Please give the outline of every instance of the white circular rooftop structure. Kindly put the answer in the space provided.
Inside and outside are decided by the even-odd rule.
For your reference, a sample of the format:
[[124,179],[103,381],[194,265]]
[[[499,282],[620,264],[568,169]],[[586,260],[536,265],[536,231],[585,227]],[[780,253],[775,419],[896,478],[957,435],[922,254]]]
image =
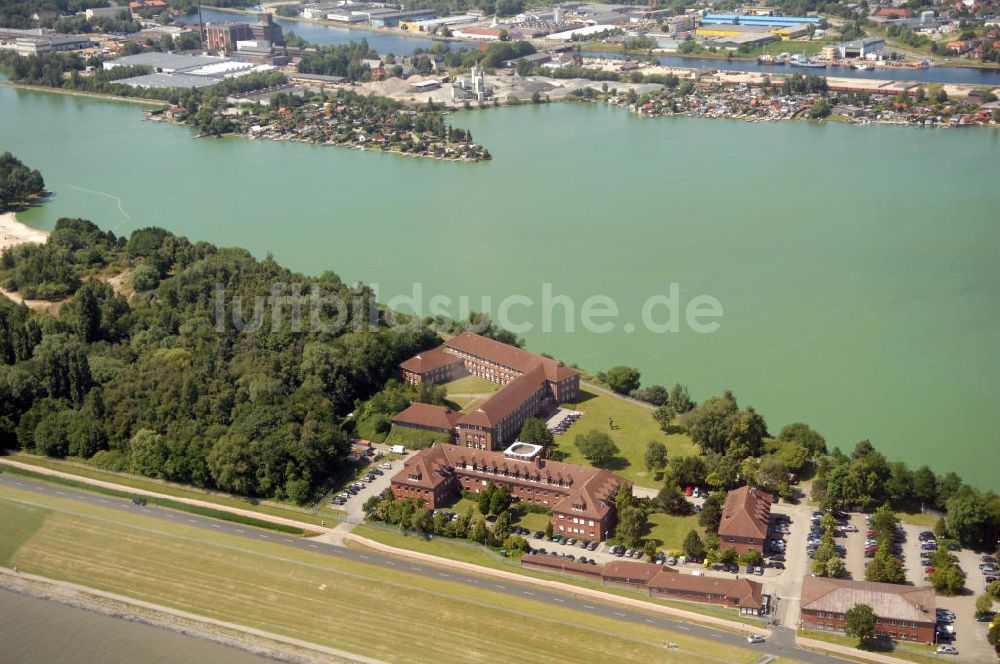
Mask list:
[[515,441],[503,453],[506,457],[524,460],[531,460],[540,455],[544,449],[542,446],[534,444]]

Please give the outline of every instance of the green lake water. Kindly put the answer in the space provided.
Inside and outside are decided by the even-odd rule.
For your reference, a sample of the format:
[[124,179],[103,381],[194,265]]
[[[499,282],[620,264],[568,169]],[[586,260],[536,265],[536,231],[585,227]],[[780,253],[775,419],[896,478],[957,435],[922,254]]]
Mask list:
[[[553,331],[540,330],[541,307],[512,309],[514,320],[535,323],[525,337],[529,346],[595,371],[622,363],[641,367],[645,384],[685,382],[698,399],[729,390],[764,414],[773,432],[789,421],[805,420],[845,449],[868,437],[891,458],[957,472],[983,487],[1000,488],[994,460],[1000,422],[995,402],[1000,392],[1000,360],[996,351],[1000,321],[1000,132],[988,129],[942,130],[798,123],[762,124],[683,118],[652,120],[593,105],[530,106],[456,114],[451,121],[469,129],[496,157],[488,164],[458,164],[306,145],[243,140],[194,140],[187,129],[145,122],[135,105],[0,88],[0,146],[42,171],[55,198],[19,218],[46,229],[60,216],[83,216],[121,234],[149,224],[222,245],[240,245],[311,275],[331,268],[346,280],[376,282],[383,302],[421,282],[425,306],[433,294],[470,296],[476,310],[483,294],[497,302],[516,293],[541,301],[543,284],[572,298],[578,313],[586,298],[599,293],[614,299],[620,313],[610,334],[564,329],[560,308]],[[716,298],[725,310],[716,333],[650,332],[638,314],[648,296],[667,292],[678,283],[682,305],[702,293]]]

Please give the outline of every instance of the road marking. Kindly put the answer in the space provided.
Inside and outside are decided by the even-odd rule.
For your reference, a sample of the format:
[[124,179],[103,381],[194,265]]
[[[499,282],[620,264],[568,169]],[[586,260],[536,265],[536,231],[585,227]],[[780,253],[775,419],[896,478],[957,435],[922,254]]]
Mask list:
[[107,500],[103,499],[98,499],[99,502],[105,504],[109,503],[108,502]]
[[625,617],[626,614],[619,612],[614,612],[614,614],[618,616]]
[[584,605],[583,604],[584,608],[592,609],[596,608],[590,605]]
[[495,587],[499,589],[506,590],[507,588],[507,587],[502,585],[496,584]]
[[535,594],[529,591],[523,591],[524,596],[525,595],[532,596]]
[[220,529],[220,526],[217,524],[210,524],[212,528]]
[[655,621],[651,619],[648,618],[644,620],[648,623],[655,624]]
[[269,536],[265,534],[259,533],[259,537],[266,539],[269,539]]
[[283,538],[283,540],[285,543],[289,543],[289,544],[293,543],[292,540],[285,538]]
[[53,492],[58,495],[66,495],[65,492],[57,490]]
[[311,548],[318,549],[318,546],[314,544],[309,544],[307,545]]
[[187,521],[191,523],[195,523],[195,524],[199,523],[198,521],[194,519],[188,518]]
[[238,529],[239,528],[235,529],[235,532],[240,533],[245,533],[245,530],[239,529]]
[[674,625],[677,629],[681,629],[686,631],[690,631],[690,628],[682,625]]
[[392,561],[384,561],[386,565],[395,566],[396,564],[396,563]]
[[172,514],[168,514],[170,513],[164,515],[168,518],[170,518],[172,519],[177,518]]
[[411,569],[422,572],[423,570],[423,568],[412,566]]
[[18,486],[24,486],[24,483],[20,482],[16,482],[14,483]]
[[561,603],[565,601],[564,599],[556,597],[551,598],[555,601],[560,602],[562,602]]
[[361,554],[360,553],[358,557],[365,560],[369,560],[370,559],[369,556]]

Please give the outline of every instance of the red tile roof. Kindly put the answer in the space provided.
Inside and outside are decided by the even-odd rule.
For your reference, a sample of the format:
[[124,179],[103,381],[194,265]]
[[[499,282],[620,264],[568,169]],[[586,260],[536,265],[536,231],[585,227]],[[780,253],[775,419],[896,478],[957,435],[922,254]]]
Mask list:
[[602,576],[606,579],[626,579],[647,583],[661,571],[677,573],[673,568],[662,568],[657,564],[636,561],[616,560],[603,565],[602,572]]
[[768,522],[772,497],[769,493],[748,485],[728,492],[723,509],[718,533],[720,537],[734,537],[753,538],[761,540],[766,538],[768,531]]
[[446,347],[474,355],[518,371],[525,374],[539,364],[543,366],[546,378],[556,382],[577,374],[576,370],[566,366],[560,361],[540,355],[469,332],[464,332],[444,343]]
[[762,583],[745,579],[733,579],[702,575],[667,573],[669,569],[665,568],[647,584],[651,590],[671,591],[685,593],[724,595],[727,599],[734,600],[740,608],[752,608],[759,609],[762,605]]
[[[438,483],[455,471],[462,475],[485,480],[504,481],[543,488],[563,498],[553,506],[553,511],[568,513],[590,519],[603,519],[614,506],[614,493],[624,480],[607,470],[548,460],[527,460],[505,456],[502,452],[485,451],[448,444],[439,444],[419,451],[404,462],[404,467],[391,481],[414,484],[408,478],[411,473],[411,465],[418,469],[422,478],[430,478]],[[434,483],[417,485],[433,488]]]
[[461,359],[447,353],[440,347],[429,350],[424,351],[407,360],[400,364],[400,368],[414,373],[421,374],[449,365],[460,363]]
[[410,406],[392,418],[392,423],[407,426],[414,426],[432,428],[447,431],[451,431],[462,417],[462,413],[453,411],[445,407],[417,402],[413,402]]
[[935,592],[931,586],[914,586],[806,576],[803,581],[800,600],[800,609],[842,614],[858,604],[869,604],[879,618],[928,623],[935,623]]
[[509,382],[477,408],[464,416],[459,423],[485,427],[493,427],[519,406],[542,389],[548,389],[548,382],[541,368],[537,365],[535,368]]

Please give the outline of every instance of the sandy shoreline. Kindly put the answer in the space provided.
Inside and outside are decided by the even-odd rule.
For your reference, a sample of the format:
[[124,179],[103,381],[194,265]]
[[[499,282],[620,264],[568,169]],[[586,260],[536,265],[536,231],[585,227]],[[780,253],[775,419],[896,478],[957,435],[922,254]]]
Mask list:
[[90,591],[80,586],[0,568],[0,588],[27,596],[53,601],[99,614],[144,624],[207,640],[274,660],[299,664],[313,664],[323,662],[346,662],[370,660],[338,656],[319,646],[314,650],[293,643],[284,643],[206,619],[200,620],[188,614],[163,607],[158,608],[144,602],[140,603],[99,591]]
[[0,251],[10,247],[29,242],[40,243],[45,243],[49,235],[47,231],[32,228],[18,221],[14,212],[0,214]]

